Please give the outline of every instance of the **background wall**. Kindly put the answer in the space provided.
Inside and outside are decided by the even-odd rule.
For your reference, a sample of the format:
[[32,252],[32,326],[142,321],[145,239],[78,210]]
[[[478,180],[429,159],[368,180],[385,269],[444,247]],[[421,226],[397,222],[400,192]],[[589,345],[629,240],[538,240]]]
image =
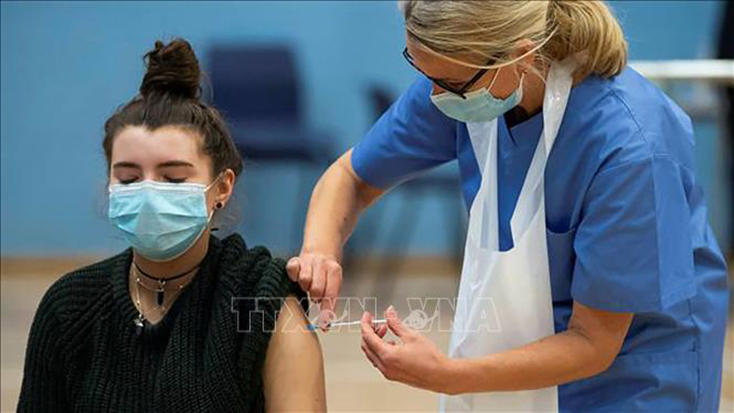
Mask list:
[[[116,107],[134,96],[143,73],[141,57],[158,38],[186,37],[192,43],[205,67],[208,48],[217,43],[289,44],[295,51],[302,77],[305,120],[309,127],[330,132],[341,151],[355,144],[370,125],[373,117],[365,91],[371,84],[380,84],[397,94],[416,76],[399,54],[404,46],[402,19],[393,1],[319,2],[1,2],[1,198],[2,256],[55,256],[107,254],[125,247],[105,221],[105,168],[101,145],[103,123]],[[630,41],[633,60],[710,57],[721,3],[708,1],[632,1],[613,3]],[[239,229],[251,244],[266,244],[283,254],[296,249],[307,200],[298,198],[297,181],[303,176],[315,183],[319,172],[290,166],[250,165],[242,183],[242,220]],[[441,254],[449,252],[451,239],[438,229],[464,211],[455,200],[436,198],[414,203],[419,225],[407,247],[414,254]],[[708,194],[715,230],[722,241],[728,208],[717,163],[717,125],[706,119],[696,123],[700,174]],[[403,200],[398,191],[369,213],[363,226],[373,224],[379,230],[362,240],[363,251],[390,249],[382,229],[401,224],[393,213]],[[686,101],[710,101],[711,92],[697,86],[682,93]]]

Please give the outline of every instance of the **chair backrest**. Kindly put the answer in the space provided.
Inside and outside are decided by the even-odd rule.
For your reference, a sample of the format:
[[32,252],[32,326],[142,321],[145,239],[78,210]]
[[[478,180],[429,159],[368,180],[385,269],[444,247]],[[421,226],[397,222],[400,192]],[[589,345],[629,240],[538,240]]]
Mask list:
[[213,90],[213,103],[221,109],[228,120],[240,122],[281,122],[298,123],[300,119],[299,95],[300,87],[297,70],[292,52],[287,46],[231,46],[216,46],[210,51],[209,68]]

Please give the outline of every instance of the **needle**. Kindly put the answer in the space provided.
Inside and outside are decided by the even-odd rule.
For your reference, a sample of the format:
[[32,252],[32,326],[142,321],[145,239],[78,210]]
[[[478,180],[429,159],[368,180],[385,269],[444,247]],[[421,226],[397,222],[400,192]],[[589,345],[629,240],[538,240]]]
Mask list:
[[[327,325],[329,328],[336,327],[348,326],[357,325],[361,324],[361,321],[357,321],[341,322],[331,323]],[[388,321],[385,319],[375,319],[377,320],[372,320],[372,324],[382,324]],[[317,330],[320,326],[313,324],[308,325],[308,330]]]

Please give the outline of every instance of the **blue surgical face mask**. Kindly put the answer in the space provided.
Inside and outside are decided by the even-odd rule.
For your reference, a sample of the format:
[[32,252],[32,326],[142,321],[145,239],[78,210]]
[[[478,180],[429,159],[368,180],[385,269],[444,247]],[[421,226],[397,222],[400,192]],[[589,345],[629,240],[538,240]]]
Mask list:
[[207,210],[206,193],[216,180],[208,186],[195,183],[172,183],[151,181],[147,180],[139,183],[111,185],[109,189],[109,221],[123,232],[125,239],[141,256],[154,261],[170,261],[182,255],[198,240],[206,228],[212,216]]
[[524,78],[524,73],[521,77],[519,86],[511,95],[504,99],[493,97],[489,91],[497,78],[499,70],[489,87],[476,90],[465,94],[465,98],[449,92],[445,92],[437,95],[432,95],[431,99],[434,105],[442,112],[446,115],[461,122],[487,122],[495,119],[507,112],[519,104],[522,99],[522,82]]

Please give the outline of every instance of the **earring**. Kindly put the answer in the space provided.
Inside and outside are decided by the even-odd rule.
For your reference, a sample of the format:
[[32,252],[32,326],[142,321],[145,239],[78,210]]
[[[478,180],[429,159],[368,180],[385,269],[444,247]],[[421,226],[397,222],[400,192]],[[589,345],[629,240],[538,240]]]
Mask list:
[[215,204],[215,208],[218,209],[219,209],[223,208],[223,206],[222,202],[218,202]]

